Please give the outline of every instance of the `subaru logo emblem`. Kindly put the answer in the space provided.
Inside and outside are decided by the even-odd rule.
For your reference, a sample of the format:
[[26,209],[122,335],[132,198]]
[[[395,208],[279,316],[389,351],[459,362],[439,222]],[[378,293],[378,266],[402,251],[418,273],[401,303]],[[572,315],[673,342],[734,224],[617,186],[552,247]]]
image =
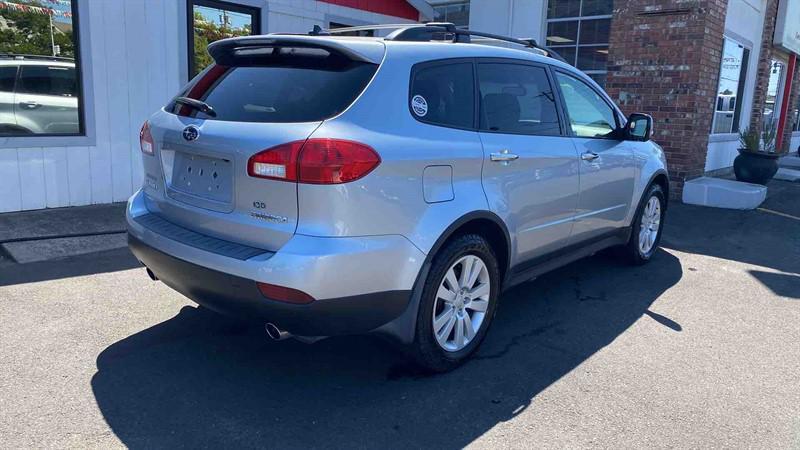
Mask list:
[[183,138],[188,141],[192,141],[196,140],[199,136],[200,133],[198,128],[194,125],[190,125],[185,128],[182,133]]

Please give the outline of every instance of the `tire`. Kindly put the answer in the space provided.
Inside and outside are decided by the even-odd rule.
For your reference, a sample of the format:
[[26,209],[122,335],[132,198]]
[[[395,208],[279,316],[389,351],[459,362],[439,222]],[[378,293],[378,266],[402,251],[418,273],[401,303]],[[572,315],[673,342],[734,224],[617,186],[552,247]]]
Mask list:
[[[432,372],[447,372],[459,366],[477,349],[485,337],[496,311],[500,288],[500,270],[495,253],[485,238],[474,234],[465,234],[457,237],[444,246],[434,258],[423,289],[417,316],[415,339],[409,350],[419,367]],[[466,266],[474,269],[471,273],[475,279],[470,291],[463,286],[469,285],[469,278],[462,283],[462,276]],[[440,320],[439,324],[440,338],[436,337],[434,321],[437,316]],[[445,296],[450,297],[449,301],[440,295],[440,288],[444,289]],[[452,287],[451,282],[454,278],[459,287]],[[470,292],[480,295],[474,299],[470,298]],[[481,295],[485,290],[488,285],[488,294]],[[461,327],[461,336],[457,333]],[[465,337],[459,342],[459,336]],[[469,338],[471,328],[473,332]]]
[[[658,250],[663,229],[664,224],[666,199],[663,190],[660,185],[654,184],[649,187],[637,208],[636,215],[633,222],[630,239],[627,244],[623,247],[622,252],[626,260],[633,265],[642,265],[648,262]],[[657,201],[658,205],[657,209],[658,217],[656,228],[657,229],[653,231],[652,210],[651,201]],[[641,226],[644,220],[650,227],[650,231],[646,233]],[[649,239],[649,243],[644,241]],[[655,235],[651,232],[655,231]]]

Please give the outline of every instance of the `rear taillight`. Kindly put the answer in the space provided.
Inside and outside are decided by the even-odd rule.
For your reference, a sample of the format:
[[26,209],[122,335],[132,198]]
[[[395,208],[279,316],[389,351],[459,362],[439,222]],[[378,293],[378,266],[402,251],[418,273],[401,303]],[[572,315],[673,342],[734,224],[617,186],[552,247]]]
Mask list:
[[256,177],[313,184],[338,184],[350,182],[362,178],[380,164],[381,160],[378,154],[369,146],[352,141],[336,139],[310,139],[306,141],[297,141],[267,149],[251,157],[248,163],[248,175]]
[[149,121],[145,121],[142,126],[140,130],[140,147],[142,152],[146,154],[153,155],[154,153],[154,144],[150,129]]

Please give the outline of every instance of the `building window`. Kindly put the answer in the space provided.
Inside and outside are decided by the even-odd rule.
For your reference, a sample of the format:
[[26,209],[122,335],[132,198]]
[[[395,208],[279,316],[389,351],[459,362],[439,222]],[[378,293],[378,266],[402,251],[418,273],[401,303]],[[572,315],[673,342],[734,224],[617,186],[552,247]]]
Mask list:
[[[372,37],[376,34],[374,30],[360,30],[362,31],[357,31],[337,33],[336,36],[355,36]],[[335,22],[330,22],[328,28],[332,30],[332,29],[345,28],[353,27],[353,25],[349,25],[341,23]]]
[[207,51],[208,45],[215,41],[226,38],[260,34],[260,9],[216,0],[188,0],[188,29],[192,34],[188,40],[189,78],[191,79],[213,62]]
[[603,87],[606,79],[610,29],[613,9],[613,0],[550,0],[548,3],[546,44],[570,63],[587,74]]
[[466,29],[469,25],[470,1],[444,1],[442,2],[430,2],[432,5],[436,14],[436,21],[452,23],[458,27]]
[[0,2],[0,136],[55,135],[59,136],[84,135],[82,92],[81,88],[80,63],[76,0],[41,1],[15,0]]
[[800,131],[800,99],[798,99],[798,102],[793,111],[792,117],[793,117],[794,124],[793,129],[795,131]]
[[782,108],[786,74],[786,63],[778,60],[772,60],[771,62],[768,82],[767,95],[765,101],[762,115],[763,119],[763,127],[777,130]]
[[712,126],[712,134],[735,133],[739,131],[739,126],[744,88],[749,57],[749,50],[742,45],[730,39],[726,38],[724,42],[723,53],[720,70],[719,81],[715,111]]

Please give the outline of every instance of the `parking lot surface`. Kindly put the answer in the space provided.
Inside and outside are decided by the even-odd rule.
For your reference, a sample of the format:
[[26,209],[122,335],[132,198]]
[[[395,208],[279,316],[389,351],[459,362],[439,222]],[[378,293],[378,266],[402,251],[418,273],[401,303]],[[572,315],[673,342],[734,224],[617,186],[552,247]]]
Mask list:
[[271,342],[260,327],[242,324],[201,309],[160,283],[151,282],[127,250],[120,248],[56,260],[0,265],[0,448],[79,447],[110,448],[223,447],[321,448],[332,447],[434,448],[717,447],[800,448],[800,185],[772,182],[770,199],[757,211],[729,211],[673,204],[668,212],[663,248],[649,266],[629,267],[602,253],[506,292],[487,340],[475,358],[453,373],[436,376],[419,374],[385,342],[371,337],[339,337],[308,345],[293,341]]

